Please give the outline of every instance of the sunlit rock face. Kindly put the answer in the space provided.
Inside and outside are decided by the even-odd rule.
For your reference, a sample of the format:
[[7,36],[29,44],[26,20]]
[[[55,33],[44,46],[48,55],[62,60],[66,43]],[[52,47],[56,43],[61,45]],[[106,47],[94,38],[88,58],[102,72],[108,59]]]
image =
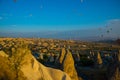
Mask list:
[[0,51],[0,56],[4,57],[8,57],[8,56],[4,51]]
[[[0,77],[2,76],[2,78],[0,78],[0,79],[1,80],[1,79],[4,80],[71,80],[71,79],[66,73],[61,71],[61,70],[54,69],[52,68],[46,67],[37,61],[31,53],[31,52],[27,47],[26,45],[20,45],[23,43],[16,45],[18,47],[12,47],[11,50],[11,54],[13,55],[9,56],[4,52],[1,52],[0,50],[0,54],[3,56],[0,56],[0,59],[3,58],[3,61],[8,61],[5,63],[2,63],[2,60],[0,62],[1,63],[4,65],[2,67],[0,64],[0,70],[4,69],[3,72],[0,72]],[[4,72],[5,70],[7,73],[8,74],[3,74]],[[8,75],[8,76],[6,79],[5,76],[6,76]],[[4,66],[7,66],[7,68],[5,67]]]
[[100,64],[98,65],[102,64],[102,59],[100,53],[98,51],[97,58],[97,64]]
[[63,60],[65,56],[66,52],[65,48],[62,48],[61,53],[59,59],[59,63],[62,64],[63,62]]
[[59,60],[60,65],[61,63],[62,70],[68,74],[71,78],[73,80],[78,80],[78,78],[76,70],[74,65],[74,61],[72,55],[70,51],[65,49],[66,48],[63,48],[60,55]]
[[41,80],[39,79],[43,80],[41,79],[46,80],[71,80],[69,76],[65,73],[59,70],[51,68],[46,67],[41,64],[37,61],[36,60],[30,53],[29,55],[27,55],[25,59],[24,60],[24,61],[26,64],[22,66],[22,68],[21,69],[24,74],[28,79],[29,80]]

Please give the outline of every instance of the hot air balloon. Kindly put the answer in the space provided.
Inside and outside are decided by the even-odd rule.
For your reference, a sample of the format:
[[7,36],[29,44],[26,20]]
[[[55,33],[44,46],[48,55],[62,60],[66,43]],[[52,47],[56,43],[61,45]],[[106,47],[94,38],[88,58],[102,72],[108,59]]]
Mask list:
[[107,34],[108,33],[111,31],[107,30]]

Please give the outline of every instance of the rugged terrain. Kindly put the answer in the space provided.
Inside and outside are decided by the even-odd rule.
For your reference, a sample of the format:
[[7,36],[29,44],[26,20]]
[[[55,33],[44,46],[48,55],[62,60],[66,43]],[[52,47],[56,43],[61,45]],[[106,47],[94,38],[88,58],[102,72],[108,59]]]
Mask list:
[[67,40],[47,39],[42,39],[24,38],[0,38],[0,80],[120,80],[120,46],[116,44],[101,43],[95,42],[87,42],[77,41]]
[[[28,49],[24,43],[19,43],[21,44],[15,44],[18,46],[16,46],[17,48],[12,47],[11,50],[12,50],[11,53],[13,55],[7,55],[4,51],[0,51],[0,56],[1,58],[0,63],[1,63],[3,64],[0,67],[0,80],[71,80],[69,76],[66,73],[59,70],[47,67],[46,67],[37,61],[31,53],[29,49]],[[11,77],[11,72],[14,75],[12,76]],[[5,61],[5,63],[3,63],[1,62]]]

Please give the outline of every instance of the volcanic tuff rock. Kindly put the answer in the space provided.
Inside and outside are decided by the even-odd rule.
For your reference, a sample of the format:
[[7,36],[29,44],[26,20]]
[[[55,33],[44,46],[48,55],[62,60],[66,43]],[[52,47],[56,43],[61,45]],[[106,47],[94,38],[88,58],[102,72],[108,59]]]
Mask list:
[[63,48],[59,58],[59,62],[61,66],[63,71],[67,73],[71,78],[73,80],[78,80],[78,78],[76,70],[74,65],[74,61],[72,55],[70,51],[65,49],[66,48]]
[[69,76],[65,73],[59,70],[51,68],[46,67],[41,64],[37,61],[36,60],[30,53],[27,57],[26,55],[26,58],[23,60],[27,63],[24,65],[23,65],[21,69],[24,74],[28,79],[29,80],[37,80],[41,79],[46,80],[71,80]]
[[97,62],[98,64],[102,64],[102,59],[100,53],[98,51],[97,58]]
[[4,51],[0,51],[0,56],[4,57],[8,57],[8,56]]
[[[3,76],[5,75],[3,74],[2,75],[3,78],[0,78],[0,79],[4,80],[7,79],[8,80],[71,80],[71,79],[66,73],[61,71],[61,70],[54,69],[52,68],[46,67],[37,61],[33,56],[30,51],[26,46],[25,48],[24,45],[20,46],[16,48],[12,48],[12,56],[7,58],[3,58],[7,61],[10,61],[4,64],[11,63],[7,66],[11,69],[13,70],[9,71],[10,72],[15,71],[15,75],[17,75],[12,77],[14,78],[10,79],[12,78],[6,78],[4,79],[4,77],[7,75]],[[4,66],[0,66],[0,70],[1,69],[3,68],[4,70]],[[17,73],[20,72],[21,72],[21,74]],[[4,73],[5,72],[0,72],[2,73]],[[0,63],[2,63],[1,60]],[[23,78],[20,77],[23,76]],[[10,73],[9,75],[11,75]]]
[[65,48],[62,48],[59,59],[59,62],[61,65],[65,56],[66,52]]

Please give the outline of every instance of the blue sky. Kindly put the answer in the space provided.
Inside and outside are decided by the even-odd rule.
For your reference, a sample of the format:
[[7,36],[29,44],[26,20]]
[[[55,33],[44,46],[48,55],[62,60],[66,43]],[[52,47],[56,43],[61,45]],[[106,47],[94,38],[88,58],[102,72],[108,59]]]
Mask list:
[[0,31],[3,32],[30,32],[49,31],[68,31],[75,30],[90,29],[103,28],[107,25],[109,21],[119,20],[120,22],[120,0],[0,0]]

